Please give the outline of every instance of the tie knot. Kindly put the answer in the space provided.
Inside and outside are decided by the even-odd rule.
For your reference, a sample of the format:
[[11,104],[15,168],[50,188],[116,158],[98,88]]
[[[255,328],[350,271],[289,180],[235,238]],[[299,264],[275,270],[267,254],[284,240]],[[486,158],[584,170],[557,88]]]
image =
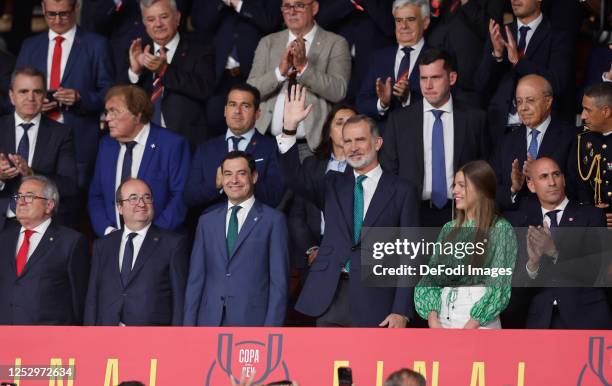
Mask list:
[[557,213],[561,212],[561,210],[555,209],[557,210],[553,210],[546,212],[546,216],[548,216],[552,223],[556,225],[557,223],[557,216],[556,218]]
[[431,110],[435,118],[436,119],[440,119],[442,114],[445,112],[442,110],[437,110],[433,109],[435,110]]
[[535,129],[531,129],[531,134],[532,138],[536,138],[540,132],[538,131],[540,130]]
[[239,205],[235,205],[230,208],[232,213],[230,214],[235,215],[236,215],[239,210],[243,208]]
[[520,33],[523,35],[527,33],[531,28],[528,26],[521,26],[519,29]]
[[128,241],[132,241],[137,235],[138,237],[138,233],[134,232],[132,232],[128,234]]
[[366,175],[359,175],[356,179],[356,184],[361,185],[362,183],[367,177]]
[[168,49],[166,47],[162,46],[157,50],[158,55],[159,53],[160,55],[163,51],[164,54],[168,52]]
[[410,54],[413,50],[413,48],[411,47],[405,47],[401,48],[401,49],[405,55],[409,56]]
[[125,144],[125,145],[127,149],[127,150],[131,151],[136,146],[137,142],[135,141],[131,141],[126,143]]
[[244,139],[244,137],[240,136],[232,136],[230,138],[233,144],[233,150],[238,150],[238,145],[240,141]]
[[35,233],[37,232],[35,231],[30,229],[26,229],[24,232],[24,234],[25,240],[29,240],[31,236]]
[[34,127],[34,123],[24,123],[26,122],[20,124],[20,125],[26,133],[33,125]]
[[56,44],[60,44],[64,41],[66,40],[63,36],[59,35],[54,38],[54,39],[56,43]]

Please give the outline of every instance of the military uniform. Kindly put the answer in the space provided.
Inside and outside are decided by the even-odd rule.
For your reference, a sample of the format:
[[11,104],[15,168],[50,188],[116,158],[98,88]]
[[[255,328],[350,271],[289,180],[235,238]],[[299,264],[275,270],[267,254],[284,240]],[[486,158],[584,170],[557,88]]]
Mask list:
[[604,208],[607,213],[612,213],[612,131],[605,135],[598,132],[588,130],[578,134],[573,146],[571,155],[568,162],[568,191],[573,198],[584,203],[589,203]]

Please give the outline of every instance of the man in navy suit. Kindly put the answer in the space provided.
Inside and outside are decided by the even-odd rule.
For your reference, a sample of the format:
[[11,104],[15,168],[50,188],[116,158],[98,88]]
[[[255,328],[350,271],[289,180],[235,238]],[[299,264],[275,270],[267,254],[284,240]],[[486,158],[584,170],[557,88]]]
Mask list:
[[75,231],[57,224],[51,220],[59,201],[59,195],[56,185],[44,176],[29,176],[24,178],[15,196],[18,226],[9,227],[0,233],[0,320],[0,324],[25,325],[81,325],[90,263],[86,238]]
[[491,159],[491,164],[497,175],[497,202],[500,207],[505,210],[514,208],[521,198],[531,195],[525,183],[525,177],[531,161],[543,157],[553,158],[565,173],[570,148],[577,130],[556,117],[551,117],[551,110],[553,102],[553,94],[551,85],[545,78],[539,75],[532,74],[521,78],[517,86],[516,95],[517,112],[523,124],[504,135]]
[[180,133],[189,141],[193,148],[203,140],[209,138],[205,115],[205,102],[214,87],[214,62],[212,49],[178,32],[181,16],[173,0],[148,0],[140,2],[144,24],[148,37],[133,41],[129,50],[129,66],[122,69],[119,78],[125,83],[137,84],[151,94],[151,98],[155,106],[152,122]]
[[42,6],[50,31],[31,37],[24,42],[16,63],[16,69],[28,66],[35,67],[47,76],[47,90],[54,91],[52,100],[46,99],[42,110],[53,119],[66,124],[74,129],[74,134],[79,187],[85,189],[89,181],[96,154],[100,129],[100,115],[104,106],[103,102],[105,94],[114,83],[114,72],[112,68],[112,61],[107,42],[103,37],[83,31],[76,24],[78,6],[76,0],[43,0]]
[[230,87],[224,110],[227,127],[226,134],[212,139],[199,146],[193,158],[184,196],[187,205],[199,207],[203,209],[226,199],[226,195],[222,188],[221,162],[228,152],[236,150],[244,151],[250,154],[255,160],[258,177],[258,183],[254,186],[255,197],[265,204],[275,208],[280,202],[284,193],[284,185],[278,163],[277,147],[275,141],[259,133],[254,126],[260,114],[260,93],[256,88],[245,83]]
[[246,153],[238,150],[228,153],[221,162],[223,187],[229,202],[220,204],[207,212],[200,217],[192,253],[185,302],[184,325],[192,326],[282,326],[285,318],[288,287],[288,267],[289,263],[287,226],[283,214],[257,201],[253,194],[258,177],[254,159]]
[[190,154],[188,142],[181,136],[150,122],[153,112],[153,105],[147,93],[138,86],[114,86],[106,95],[106,118],[109,128],[109,136],[105,136],[100,142],[94,175],[89,193],[89,213],[94,231],[99,237],[121,228],[120,214],[115,204],[115,193],[121,182],[129,178],[138,178],[147,182],[155,198],[153,223],[162,229],[175,230],[181,226],[186,214],[186,207],[183,201],[183,191],[189,170]]
[[525,0],[511,3],[516,20],[504,27],[491,19],[489,26],[490,39],[487,39],[479,68],[477,72],[479,80],[476,84],[481,96],[488,106],[488,121],[492,134],[493,143],[497,144],[505,132],[513,126],[519,126],[520,122],[515,104],[514,95],[518,81],[522,76],[534,73],[545,77],[551,85],[557,103],[562,100],[572,80],[572,40],[563,30],[553,30],[549,22],[541,13],[540,0]]
[[346,121],[343,128],[344,151],[349,167],[342,173],[330,171],[323,176],[305,173],[299,161],[295,135],[298,124],[310,111],[312,107],[305,107],[306,91],[296,86],[293,94],[285,104],[283,133],[276,137],[281,155],[282,169],[289,187],[324,211],[326,223],[325,232],[315,261],[311,266],[305,283],[296,305],[298,311],[317,318],[317,326],[358,326],[363,327],[386,326],[392,328],[405,328],[407,321],[414,316],[413,289],[408,287],[388,288],[365,287],[361,282],[361,227],[407,227],[418,226],[417,193],[413,185],[383,171],[379,164],[377,154],[383,143],[374,120],[363,115],[353,116]]
[[372,55],[368,73],[364,79],[356,101],[359,111],[377,120],[384,122],[393,110],[419,102],[422,98],[419,81],[419,68],[418,63],[420,56],[427,48],[423,34],[428,27],[430,20],[429,16],[430,12],[428,0],[395,0],[393,4],[393,14],[395,21],[395,36],[398,44],[391,47],[383,48]]
[[[536,288],[529,310],[527,321],[527,328],[584,329],[609,329],[612,324],[612,313],[609,301],[603,288],[593,287],[601,264],[600,260],[595,259],[601,251],[596,246],[602,242],[596,232],[605,231],[606,221],[602,210],[593,206],[581,205],[568,199],[565,194],[565,178],[559,167],[553,159],[544,157],[531,163],[527,183],[531,192],[537,196],[534,205],[523,205],[523,223],[518,225],[529,226],[527,231],[525,259],[517,265],[515,274],[530,286],[547,288]],[[587,229],[595,226],[599,229]]]
[[15,207],[11,201],[20,184],[20,178],[34,174],[43,175],[53,180],[59,188],[62,199],[60,208],[62,220],[68,220],[68,215],[75,211],[73,201],[77,194],[77,175],[72,136],[72,130],[68,127],[45,117],[41,113],[46,90],[44,76],[41,72],[33,68],[23,68],[13,73],[9,97],[15,108],[15,113],[0,118],[0,230],[6,219],[15,219]]
[[116,195],[116,205],[124,220],[124,228],[95,241],[88,292],[85,306],[84,325],[135,325],[139,326],[154,325],[182,325],[185,289],[187,278],[189,252],[186,238],[172,232],[164,230],[152,224],[154,213],[153,203],[154,198],[148,185],[144,181],[136,179],[128,179],[121,184]]

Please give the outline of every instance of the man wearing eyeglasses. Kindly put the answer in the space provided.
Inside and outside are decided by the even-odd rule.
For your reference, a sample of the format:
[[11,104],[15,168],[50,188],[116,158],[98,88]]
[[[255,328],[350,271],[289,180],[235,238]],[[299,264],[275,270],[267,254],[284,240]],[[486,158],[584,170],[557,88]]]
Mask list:
[[24,40],[15,68],[30,66],[36,68],[46,75],[47,81],[46,89],[50,91],[45,98],[42,111],[49,117],[74,128],[74,134],[79,188],[85,189],[89,181],[94,164],[98,141],[100,125],[100,114],[103,108],[104,95],[114,82],[114,73],[110,53],[106,39],[95,34],[85,32],[76,25],[78,9],[77,0],[42,0],[42,6],[49,31]]
[[0,118],[0,231],[6,221],[16,222],[16,207],[12,197],[19,187],[20,178],[34,174],[43,175],[53,180],[58,186],[63,200],[56,220],[71,222],[74,211],[74,199],[77,195],[77,176],[72,129],[50,119],[41,114],[46,88],[44,74],[33,68],[22,68],[12,73],[9,97],[15,109],[14,113]]
[[29,176],[24,178],[15,196],[17,219],[20,225],[9,227],[0,233],[0,313],[0,325],[81,325],[90,264],[87,241],[84,236],[71,229],[58,225],[52,218],[58,207],[59,195],[56,185],[48,178],[41,176]]
[[282,0],[281,10],[287,29],[268,35],[261,40],[256,50],[252,68],[247,81],[260,91],[262,98],[261,109],[262,113],[255,125],[262,134],[269,130],[273,136],[281,133],[283,124],[284,92],[291,84],[299,83],[309,89],[307,104],[313,104],[312,112],[297,129],[297,139],[302,159],[320,144],[322,126],[332,103],[337,103],[346,96],[351,69],[351,59],[347,41],[340,36],[327,31],[316,24],[314,18],[320,8],[317,0]]
[[122,182],[130,178],[138,178],[147,182],[155,198],[153,223],[162,229],[175,230],[181,226],[187,211],[182,195],[189,171],[190,153],[189,146],[185,138],[170,130],[159,126],[150,121],[153,114],[153,105],[147,93],[137,86],[131,85],[114,86],[106,96],[106,111],[105,118],[109,128],[109,135],[102,138],[100,142],[93,179],[89,192],[89,215],[95,233],[100,237],[122,227],[121,213],[115,205],[115,192]]
[[153,195],[147,183],[138,179],[128,179],[119,186],[116,193],[116,205],[124,220],[124,227],[122,231],[114,232],[95,242],[84,319],[84,325],[136,325],[140,326],[155,325],[182,325],[185,288],[187,276],[189,253],[187,241],[183,236],[162,229],[152,224],[154,216]]

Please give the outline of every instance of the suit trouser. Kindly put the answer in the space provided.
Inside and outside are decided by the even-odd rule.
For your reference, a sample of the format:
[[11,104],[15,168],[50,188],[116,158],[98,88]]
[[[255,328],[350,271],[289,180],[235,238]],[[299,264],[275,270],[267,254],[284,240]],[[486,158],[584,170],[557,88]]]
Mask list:
[[333,299],[329,307],[324,314],[317,318],[316,323],[316,327],[349,327],[352,325],[350,317],[349,281],[348,274],[343,273],[340,279]]

